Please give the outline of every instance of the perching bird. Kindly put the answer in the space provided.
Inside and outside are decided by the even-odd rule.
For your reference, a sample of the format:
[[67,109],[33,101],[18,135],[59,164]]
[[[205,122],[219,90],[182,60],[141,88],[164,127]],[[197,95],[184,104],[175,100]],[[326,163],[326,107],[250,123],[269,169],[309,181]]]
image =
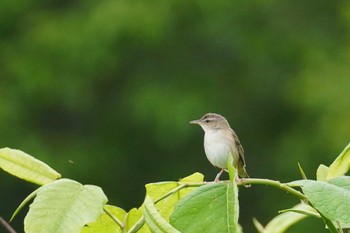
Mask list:
[[231,153],[233,157],[233,165],[238,171],[239,177],[246,178],[250,178],[245,168],[244,150],[235,132],[231,128],[227,120],[222,116],[218,114],[214,113],[207,113],[200,119],[191,121],[192,124],[197,124],[201,126],[205,132],[204,139],[204,145],[205,153],[208,159],[214,166],[222,169],[217,175],[215,179],[216,182],[219,181],[219,178],[224,170],[227,169],[227,164],[229,153]]

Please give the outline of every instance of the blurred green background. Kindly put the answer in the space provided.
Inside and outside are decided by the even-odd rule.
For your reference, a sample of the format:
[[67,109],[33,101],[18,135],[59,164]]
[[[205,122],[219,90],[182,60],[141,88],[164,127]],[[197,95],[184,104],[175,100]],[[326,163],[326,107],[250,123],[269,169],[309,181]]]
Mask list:
[[[196,1],[168,0],[138,1],[102,0],[98,1],[18,0],[19,1],[0,1],[0,146],[20,149],[47,163],[65,177],[84,183],[101,186],[109,198],[109,203],[127,209],[140,206],[143,201],[145,183],[179,179],[198,171],[205,174],[207,180],[212,180],[218,171],[205,158],[203,147],[203,130],[188,123],[208,112],[216,112],[225,116],[237,133],[246,151],[247,170],[252,177],[276,179],[285,182],[301,178],[296,164],[300,162],[308,178],[314,178],[319,163],[329,165],[349,142],[350,118],[350,2],[329,0],[321,1]],[[260,186],[240,189],[240,221],[245,232],[256,232],[251,222],[254,216],[265,225],[280,210],[298,203],[297,199],[277,189]],[[0,175],[0,215],[8,220],[19,203],[37,187],[11,176],[2,171]],[[319,219],[307,219],[287,232],[327,232]],[[22,231],[25,210],[13,223],[18,232]]]

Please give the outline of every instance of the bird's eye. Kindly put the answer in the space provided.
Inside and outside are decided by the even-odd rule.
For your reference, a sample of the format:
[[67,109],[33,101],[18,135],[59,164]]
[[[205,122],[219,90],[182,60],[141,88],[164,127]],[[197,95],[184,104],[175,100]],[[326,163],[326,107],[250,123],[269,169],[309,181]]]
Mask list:
[[204,121],[207,123],[211,122],[207,119],[207,120]]

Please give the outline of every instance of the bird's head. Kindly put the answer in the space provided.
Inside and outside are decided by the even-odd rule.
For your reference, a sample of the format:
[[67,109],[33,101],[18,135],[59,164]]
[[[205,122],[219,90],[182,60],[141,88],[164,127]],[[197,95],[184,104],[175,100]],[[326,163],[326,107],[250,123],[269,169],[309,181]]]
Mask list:
[[189,123],[193,124],[197,124],[201,126],[205,132],[215,131],[219,129],[225,129],[230,128],[230,127],[226,119],[221,115],[214,113],[207,113],[201,118],[197,120],[194,120]]

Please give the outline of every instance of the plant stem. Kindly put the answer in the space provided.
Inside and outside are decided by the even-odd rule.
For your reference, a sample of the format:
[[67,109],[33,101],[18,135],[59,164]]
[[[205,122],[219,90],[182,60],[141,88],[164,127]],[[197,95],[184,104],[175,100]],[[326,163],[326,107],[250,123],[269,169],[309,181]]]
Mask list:
[[104,212],[114,221],[118,224],[121,229],[124,229],[125,227],[125,225],[117,218],[107,209],[104,207],[103,208]]
[[239,181],[238,185],[242,185],[257,184],[266,185],[278,188],[283,190],[295,196],[306,203],[307,199],[305,195],[304,195],[300,192],[292,188],[286,184],[282,183],[278,181],[266,179],[252,178],[248,178],[250,179],[243,179],[240,183]]
[[179,191],[184,188],[191,187],[198,187],[206,184],[206,182],[198,182],[188,183],[184,183],[178,182],[179,186],[173,189],[167,193],[160,197],[154,201],[155,204],[169,196]]
[[142,215],[142,217],[131,227],[127,233],[135,233],[144,225],[145,221],[144,215]]

